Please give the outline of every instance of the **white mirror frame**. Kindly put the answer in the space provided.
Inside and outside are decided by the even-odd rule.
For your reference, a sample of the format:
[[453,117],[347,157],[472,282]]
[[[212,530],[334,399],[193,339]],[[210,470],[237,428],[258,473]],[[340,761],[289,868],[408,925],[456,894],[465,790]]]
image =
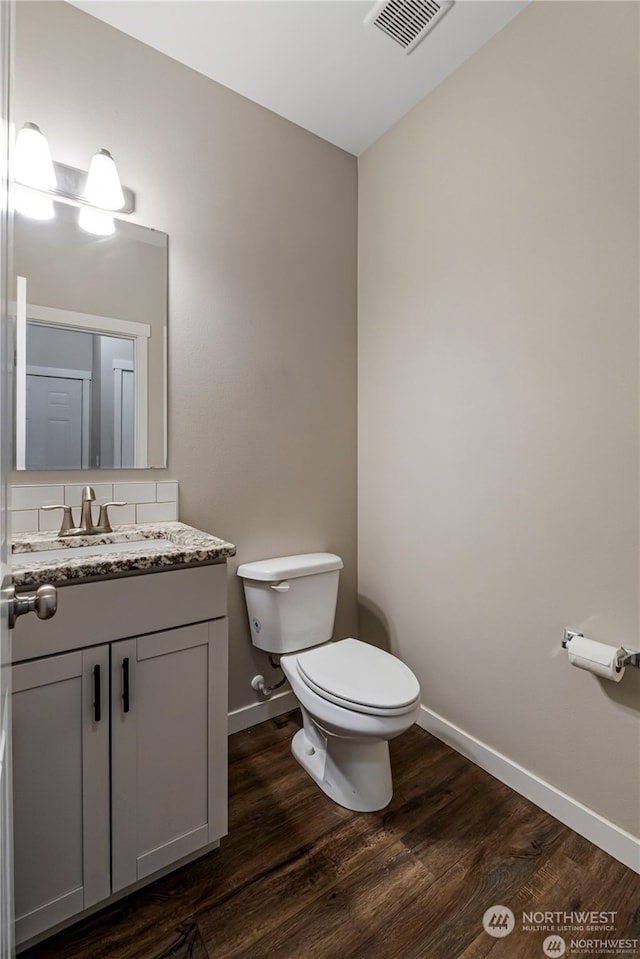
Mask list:
[[16,470],[26,469],[26,387],[27,383],[26,346],[27,321],[70,329],[76,329],[109,335],[130,337],[134,340],[135,402],[135,468],[146,468],[148,463],[148,341],[151,334],[151,325],[136,322],[35,305],[27,303],[27,278],[18,276],[17,281],[16,330]]

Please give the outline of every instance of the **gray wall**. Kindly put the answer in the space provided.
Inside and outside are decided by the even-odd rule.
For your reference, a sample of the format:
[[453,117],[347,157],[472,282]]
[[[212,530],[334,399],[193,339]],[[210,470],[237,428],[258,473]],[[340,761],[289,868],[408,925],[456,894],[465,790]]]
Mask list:
[[630,669],[619,686],[570,667],[560,645],[565,625],[606,643],[638,646],[638,3],[533,3],[359,159],[359,582],[363,611],[361,632],[392,645],[419,675],[425,704],[448,721],[634,834],[639,828],[640,671]]
[[[94,474],[93,480],[176,478],[180,483],[180,519],[237,543],[237,562],[299,551],[332,549],[344,557],[337,627],[344,635],[356,630],[356,160],[348,154],[70,6],[56,2],[17,4],[15,122],[36,121],[48,138],[55,160],[86,170],[91,155],[102,146],[114,153],[122,181],[137,192],[136,221],[169,233],[169,470]],[[230,709],[256,701],[249,680],[256,671],[273,675],[264,655],[253,650],[245,623],[246,615],[238,581],[230,575],[231,656]],[[93,474],[40,474],[33,481],[84,481]],[[30,474],[14,474],[13,481],[23,483]]]

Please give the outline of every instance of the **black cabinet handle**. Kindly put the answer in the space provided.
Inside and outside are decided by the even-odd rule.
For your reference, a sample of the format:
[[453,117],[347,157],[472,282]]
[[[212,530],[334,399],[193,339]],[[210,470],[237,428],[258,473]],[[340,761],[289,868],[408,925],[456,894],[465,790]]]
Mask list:
[[93,669],[93,688],[94,698],[93,702],[94,710],[94,722],[98,724],[101,720],[101,680],[100,665],[95,665]]
[[122,662],[123,682],[123,693],[122,697],[123,703],[123,712],[126,713],[130,711],[130,694],[129,671],[129,658],[125,657]]

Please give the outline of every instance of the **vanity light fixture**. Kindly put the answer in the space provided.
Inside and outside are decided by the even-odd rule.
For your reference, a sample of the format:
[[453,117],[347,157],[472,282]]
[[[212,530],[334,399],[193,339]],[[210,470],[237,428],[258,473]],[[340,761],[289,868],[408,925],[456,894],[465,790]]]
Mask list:
[[89,173],[52,161],[47,142],[36,124],[26,122],[17,137],[14,155],[15,205],[17,211],[36,219],[51,219],[54,215],[53,199],[78,207],[80,211],[79,224],[82,229],[95,235],[108,236],[115,232],[114,212],[127,215],[135,210],[135,196],[131,190],[121,185],[114,160],[109,151],[102,149],[92,157]]
[[[119,210],[125,204],[125,198],[115,163],[110,153],[105,149],[101,149],[92,157],[86,182],[85,195],[92,206],[113,211]],[[95,235],[104,236],[112,235],[115,231],[115,225],[114,218],[107,213],[83,207],[80,211],[78,225],[84,230]]]
[[109,210],[117,211],[124,206],[125,199],[115,163],[110,153],[105,149],[101,149],[92,157],[86,183],[85,194],[89,202],[94,206]]
[[14,160],[17,180],[22,184],[45,191],[56,189],[57,182],[48,142],[36,124],[26,122],[19,132],[16,140]]
[[14,160],[17,181],[22,185],[16,190],[15,205],[18,211],[31,218],[45,220],[52,219],[54,215],[53,200],[39,192],[55,190],[57,186],[56,175],[47,140],[36,124],[26,123],[19,132],[16,140]]

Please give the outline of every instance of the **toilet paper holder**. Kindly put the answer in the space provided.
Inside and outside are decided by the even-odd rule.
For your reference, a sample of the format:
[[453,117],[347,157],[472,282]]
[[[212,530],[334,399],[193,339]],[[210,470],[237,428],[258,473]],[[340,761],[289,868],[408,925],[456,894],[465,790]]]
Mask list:
[[[629,666],[640,668],[640,650],[629,650],[622,646],[621,648],[624,654],[618,661],[618,667]],[[568,628],[564,628],[564,638],[562,641],[562,648],[566,649],[571,640],[575,637],[583,637],[584,633]]]

